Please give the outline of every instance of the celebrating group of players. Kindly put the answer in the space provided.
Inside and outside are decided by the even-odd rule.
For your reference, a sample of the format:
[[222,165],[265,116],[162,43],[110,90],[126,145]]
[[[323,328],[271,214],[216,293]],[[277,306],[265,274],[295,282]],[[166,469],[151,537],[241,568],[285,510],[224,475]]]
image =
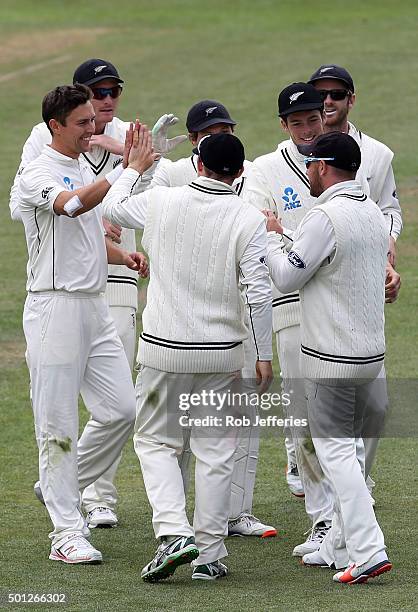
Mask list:
[[[307,540],[292,550],[307,566],[336,567],[335,582],[361,583],[391,569],[381,531],[374,514],[370,473],[387,404],[384,364],[384,302],[395,301],[400,287],[394,246],[403,226],[389,148],[359,131],[347,118],[356,98],[353,79],[346,69],[329,63],[315,71],[308,82],[293,83],[279,92],[278,109],[281,127],[289,137],[273,152],[247,162],[242,142],[233,134],[236,123],[221,102],[204,99],[191,107],[186,122],[192,154],[173,163],[165,156],[188,137],[167,138],[168,129],[178,121],[172,114],[161,117],[150,132],[145,125],[123,123],[115,114],[124,81],[110,61],[90,58],[76,69],[71,86],[59,86],[46,95],[42,104],[43,122],[34,127],[25,145],[10,196],[11,216],[24,224],[29,256],[24,325],[39,462],[39,478],[34,493],[45,504],[53,524],[50,559],[71,563],[101,563],[102,555],[88,540],[92,528],[117,526],[115,476],[125,442],[133,436],[153,517],[154,532],[159,544],[155,557],[141,570],[144,581],[156,582],[171,576],[179,565],[192,562],[194,580],[213,580],[227,575],[225,535],[271,537],[277,531],[251,514],[260,433],[254,418],[246,429],[219,417],[226,405],[230,414],[240,414],[230,391],[264,393],[272,381],[272,330],[275,334],[284,390],[292,399],[287,411],[309,425],[286,430],[287,480],[291,493],[303,498],[312,527]],[[147,258],[136,250],[135,229],[144,229],[142,242],[150,261],[150,279],[138,350],[136,390],[132,382],[136,337],[137,275],[148,276]],[[195,458],[195,513],[192,527],[185,510],[192,454]],[[179,396],[207,397],[209,391],[213,402],[193,401],[188,410],[191,426],[182,428]],[[78,439],[78,398],[80,392],[91,417]]]

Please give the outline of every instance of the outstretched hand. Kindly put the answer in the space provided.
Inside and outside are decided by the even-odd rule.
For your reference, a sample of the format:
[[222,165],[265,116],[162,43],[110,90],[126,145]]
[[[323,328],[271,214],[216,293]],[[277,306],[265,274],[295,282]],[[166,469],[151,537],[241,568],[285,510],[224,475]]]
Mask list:
[[135,124],[131,124],[129,129],[126,133],[124,156],[124,163],[127,163],[128,167],[134,169],[141,175],[152,166],[152,165],[160,156],[153,150],[151,133],[146,125],[141,125],[137,119]]
[[159,118],[152,129],[152,139],[155,152],[161,155],[165,155],[172,151],[178,145],[187,140],[187,135],[181,135],[168,139],[167,137],[169,127],[176,125],[180,120],[171,113],[169,114],[165,114]]

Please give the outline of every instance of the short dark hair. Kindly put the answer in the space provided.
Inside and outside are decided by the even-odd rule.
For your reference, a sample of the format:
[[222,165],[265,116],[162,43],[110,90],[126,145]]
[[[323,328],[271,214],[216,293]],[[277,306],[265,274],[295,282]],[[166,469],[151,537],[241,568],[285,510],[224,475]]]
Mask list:
[[49,124],[50,119],[54,119],[62,125],[66,126],[66,118],[75,108],[88,102],[92,97],[92,92],[88,87],[82,84],[76,83],[77,84],[59,86],[47,93],[44,98],[42,104],[42,115],[43,119],[52,134]]

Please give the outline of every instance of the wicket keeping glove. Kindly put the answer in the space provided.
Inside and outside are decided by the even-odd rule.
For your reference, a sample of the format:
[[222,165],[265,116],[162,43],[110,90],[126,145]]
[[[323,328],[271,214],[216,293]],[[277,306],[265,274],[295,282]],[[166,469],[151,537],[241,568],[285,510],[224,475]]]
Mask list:
[[173,150],[178,145],[187,140],[187,136],[180,135],[167,140],[168,129],[172,126],[178,123],[179,119],[172,114],[165,114],[159,118],[152,129],[152,139],[154,152],[164,156]]

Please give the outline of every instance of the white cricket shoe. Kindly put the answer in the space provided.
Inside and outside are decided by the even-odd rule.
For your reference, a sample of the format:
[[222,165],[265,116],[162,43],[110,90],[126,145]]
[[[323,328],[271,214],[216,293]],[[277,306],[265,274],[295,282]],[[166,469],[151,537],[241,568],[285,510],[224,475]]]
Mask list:
[[292,555],[295,556],[302,557],[307,554],[312,553],[319,550],[323,540],[327,534],[331,526],[331,523],[322,521],[312,527],[312,528],[308,533],[309,533],[308,537],[305,542],[301,544],[296,546],[293,550]]
[[297,464],[290,462],[286,467],[286,479],[290,492],[295,496],[299,498],[304,498],[305,496],[303,485],[299,474]]
[[95,528],[112,528],[118,526],[118,519],[116,515],[110,508],[104,507],[99,506],[87,513],[86,520],[87,526],[92,529]]
[[277,531],[274,527],[264,524],[256,517],[248,513],[241,513],[236,519],[228,520],[228,536],[239,536],[243,537],[248,536],[254,536],[264,538],[277,536]]
[[386,572],[391,571],[392,567],[392,563],[388,559],[384,553],[376,555],[368,562],[359,566],[352,564],[343,571],[338,572],[333,575],[333,581],[344,584],[360,584],[366,582],[371,578],[374,578]]
[[327,567],[333,567],[335,570],[335,565],[333,564],[330,566],[328,564],[322,557],[319,551],[317,550],[313,552],[303,555],[302,560],[302,564],[307,566],[320,567],[329,568]]
[[100,564],[102,561],[102,556],[101,552],[97,550],[82,536],[78,534],[69,535],[63,542],[59,542],[57,546],[52,545],[49,559],[63,562],[69,564]]

